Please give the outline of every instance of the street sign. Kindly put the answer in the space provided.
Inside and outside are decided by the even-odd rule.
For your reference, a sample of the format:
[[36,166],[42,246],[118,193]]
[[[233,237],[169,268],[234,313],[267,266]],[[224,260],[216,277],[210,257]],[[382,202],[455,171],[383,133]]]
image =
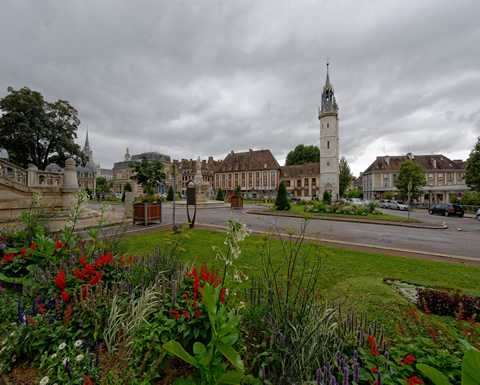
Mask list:
[[462,192],[459,192],[458,195],[459,198],[463,197],[462,196]]

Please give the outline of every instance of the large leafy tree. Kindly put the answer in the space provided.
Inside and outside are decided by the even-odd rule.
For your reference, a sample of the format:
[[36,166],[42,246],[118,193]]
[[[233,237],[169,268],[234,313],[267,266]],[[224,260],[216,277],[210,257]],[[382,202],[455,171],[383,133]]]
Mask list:
[[424,175],[424,171],[420,165],[409,160],[407,160],[401,164],[399,170],[396,181],[395,180],[395,185],[399,191],[400,198],[404,199],[408,199],[408,191],[410,186],[410,195],[411,199],[418,199],[423,193],[422,187],[426,185],[427,183]]
[[339,192],[341,197],[345,196],[346,191],[352,180],[352,174],[349,166],[345,158],[346,157],[342,157],[340,161],[339,168]]
[[150,161],[146,157],[142,157],[141,162],[133,162],[128,165],[133,168],[134,174],[131,178],[143,186],[143,188],[146,194],[151,195],[154,193],[156,187],[160,186],[165,180],[166,176],[162,169],[164,168],[163,164],[159,159]]
[[477,142],[471,152],[467,161],[465,177],[465,183],[469,186],[471,190],[480,191],[480,137],[478,137]]
[[320,162],[320,150],[316,145],[305,146],[302,144],[300,144],[295,147],[295,149],[287,154],[285,165],[299,165],[308,163],[313,162]]
[[110,184],[105,177],[97,177],[96,180],[96,189],[97,193],[108,193],[110,190]]
[[78,137],[76,132],[80,122],[77,116],[77,110],[70,105],[67,101],[59,100],[53,103],[46,102],[40,92],[33,91],[26,87],[18,90],[8,87],[9,94],[0,100],[0,109],[2,113],[0,120],[0,145],[8,151],[10,161],[22,167],[26,168],[29,163],[36,165],[39,169],[44,170],[48,164],[55,163],[62,167],[65,165],[65,160],[71,157],[75,159],[77,163],[85,163],[86,157],[79,146],[73,142]]

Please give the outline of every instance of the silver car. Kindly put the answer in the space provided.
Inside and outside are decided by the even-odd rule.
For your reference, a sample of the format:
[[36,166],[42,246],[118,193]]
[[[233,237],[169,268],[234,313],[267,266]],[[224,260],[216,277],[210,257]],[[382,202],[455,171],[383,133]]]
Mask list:
[[407,211],[409,210],[409,206],[403,202],[399,201],[392,200],[391,202],[390,200],[389,207],[390,209],[394,209],[398,210]]
[[479,208],[476,214],[477,221],[478,219],[480,222],[480,208]]

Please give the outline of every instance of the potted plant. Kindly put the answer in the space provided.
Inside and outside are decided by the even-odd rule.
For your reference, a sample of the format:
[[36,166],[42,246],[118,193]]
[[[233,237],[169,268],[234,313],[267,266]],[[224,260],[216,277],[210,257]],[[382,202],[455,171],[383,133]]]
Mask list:
[[231,208],[243,208],[243,199],[240,185],[238,185],[235,189],[231,197]]
[[155,189],[165,181],[165,174],[163,171],[163,165],[160,160],[149,161],[143,156],[141,162],[130,163],[130,167],[133,167],[134,174],[131,178],[143,186],[145,196],[141,196],[135,199],[133,207],[134,211],[133,219],[133,223],[142,222],[146,225],[153,221],[161,221],[161,206],[162,198],[154,195],[155,193]]

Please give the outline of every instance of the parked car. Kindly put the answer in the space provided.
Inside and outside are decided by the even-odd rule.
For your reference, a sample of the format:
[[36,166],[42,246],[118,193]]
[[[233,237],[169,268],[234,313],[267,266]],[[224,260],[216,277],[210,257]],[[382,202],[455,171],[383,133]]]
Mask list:
[[476,214],[477,221],[478,219],[480,222],[480,208],[479,208]]
[[407,211],[409,210],[409,206],[403,202],[399,201],[391,200],[389,204],[389,208],[392,209]]
[[390,199],[382,199],[381,201],[380,199],[379,206],[381,208],[389,208]]
[[115,199],[121,199],[122,198],[122,194],[120,193],[115,193],[114,196]]
[[429,209],[429,214],[431,215],[436,214],[440,214],[445,216],[456,215],[460,218],[464,216],[464,209],[460,205],[443,203],[444,204],[440,204],[436,205]]
[[354,206],[362,206],[363,204],[362,200],[359,198],[351,198],[350,203]]

